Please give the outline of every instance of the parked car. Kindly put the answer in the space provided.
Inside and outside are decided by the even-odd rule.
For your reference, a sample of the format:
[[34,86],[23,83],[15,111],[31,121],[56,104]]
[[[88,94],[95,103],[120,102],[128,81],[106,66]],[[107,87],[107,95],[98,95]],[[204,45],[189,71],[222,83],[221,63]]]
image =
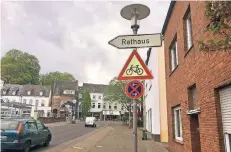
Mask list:
[[85,122],[85,127],[92,126],[92,127],[96,127],[96,118],[94,117],[86,117]]
[[52,138],[52,135],[49,129],[42,123],[38,120],[36,120],[29,118],[28,119],[22,118],[8,118],[6,119],[1,119],[1,131],[0,129],[1,135],[1,150],[20,150],[23,152],[29,152],[31,147],[38,145],[48,146]]

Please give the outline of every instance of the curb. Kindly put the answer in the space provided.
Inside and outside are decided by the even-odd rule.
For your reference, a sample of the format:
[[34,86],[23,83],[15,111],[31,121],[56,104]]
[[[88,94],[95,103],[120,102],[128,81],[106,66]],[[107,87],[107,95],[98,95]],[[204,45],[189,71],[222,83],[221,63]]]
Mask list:
[[77,143],[96,133],[102,130],[107,127],[108,127],[108,124],[105,124],[105,125],[101,127],[96,129],[97,130],[94,130],[88,133],[83,135],[71,140],[65,142],[50,149],[43,151],[46,152],[55,152],[62,151],[70,147],[70,145],[76,144]]

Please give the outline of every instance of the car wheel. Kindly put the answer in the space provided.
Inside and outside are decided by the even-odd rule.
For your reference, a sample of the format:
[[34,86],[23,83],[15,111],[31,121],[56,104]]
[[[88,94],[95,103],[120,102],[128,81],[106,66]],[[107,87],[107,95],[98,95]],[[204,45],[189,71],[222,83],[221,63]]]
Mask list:
[[47,139],[46,140],[43,145],[45,147],[49,146],[51,139],[51,135],[48,135]]
[[28,141],[24,144],[22,152],[30,152],[31,145],[30,141]]

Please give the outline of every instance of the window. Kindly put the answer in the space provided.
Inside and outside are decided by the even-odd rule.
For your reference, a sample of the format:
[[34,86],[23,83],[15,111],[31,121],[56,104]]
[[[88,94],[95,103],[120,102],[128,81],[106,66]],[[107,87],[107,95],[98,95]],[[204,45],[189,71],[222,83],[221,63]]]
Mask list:
[[41,97],[43,95],[43,91],[41,91],[40,94]]
[[194,86],[189,87],[188,92],[189,96],[188,94],[189,108],[191,110],[192,110],[197,108],[197,104],[196,93],[196,85],[192,85]]
[[28,129],[33,131],[38,129],[37,128],[37,127],[35,123],[33,122],[29,122],[27,123],[28,125]]
[[14,91],[13,90],[12,95],[16,95],[16,92]]
[[38,106],[39,102],[39,100],[36,100],[35,102],[35,106]]
[[93,99],[97,98],[95,97],[97,96],[93,95]]
[[65,90],[64,89],[63,94],[75,94],[75,91],[73,90]]
[[42,125],[40,121],[36,121],[37,126],[39,131],[45,130],[44,129],[43,123]]
[[185,22],[186,24],[186,33],[187,47],[188,51],[192,46],[192,29],[191,18],[191,14],[189,9],[186,14]]
[[41,102],[41,106],[45,106],[45,100],[42,100]]
[[29,104],[32,105],[33,104],[33,100],[31,99],[30,98]]
[[101,103],[98,103],[98,107],[100,110],[101,106]]
[[178,53],[177,46],[177,42],[175,39],[175,41],[172,45],[170,51],[171,58],[170,56],[171,62],[171,71],[174,71],[178,64]]
[[117,109],[117,103],[114,104],[114,109]]
[[103,109],[106,109],[106,103],[103,104]]
[[181,111],[180,106],[178,106],[173,109],[174,113],[174,127],[175,139],[181,141],[183,140],[182,135],[182,124],[181,115]]
[[6,95],[6,91],[4,89],[3,94],[4,95]]
[[95,108],[95,103],[92,103],[92,108]]
[[109,104],[109,109],[111,109],[111,104]]
[[99,96],[98,99],[101,99],[101,96]]
[[26,104],[26,101],[28,100],[24,99],[23,98],[23,103]]
[[122,105],[121,110],[124,110],[124,107]]
[[27,91],[27,94],[30,95],[31,93],[31,91]]

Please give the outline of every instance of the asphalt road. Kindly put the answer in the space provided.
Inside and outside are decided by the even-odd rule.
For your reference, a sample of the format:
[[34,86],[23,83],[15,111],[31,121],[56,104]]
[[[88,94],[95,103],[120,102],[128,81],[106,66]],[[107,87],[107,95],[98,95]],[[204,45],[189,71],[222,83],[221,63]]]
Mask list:
[[99,125],[95,128],[90,127],[86,127],[84,126],[84,122],[79,122],[76,124],[69,124],[65,126],[61,126],[55,127],[50,128],[50,129],[52,133],[52,140],[49,146],[46,148],[39,146],[35,146],[37,147],[32,148],[32,152],[40,152],[48,149],[58,145],[64,142],[74,139],[90,132],[106,124],[105,122],[97,122],[97,125]]

